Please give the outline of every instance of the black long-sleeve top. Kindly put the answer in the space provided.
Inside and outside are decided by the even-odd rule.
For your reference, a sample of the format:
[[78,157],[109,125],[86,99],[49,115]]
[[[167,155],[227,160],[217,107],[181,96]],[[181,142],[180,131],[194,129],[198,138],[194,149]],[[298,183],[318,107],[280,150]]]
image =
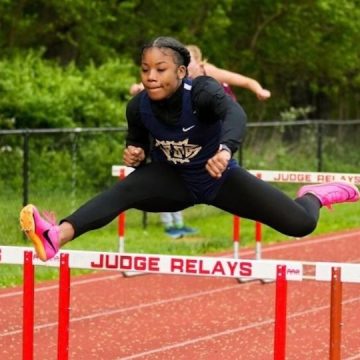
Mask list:
[[[223,87],[213,78],[206,76],[199,76],[192,81],[192,88],[191,93],[193,110],[195,111],[200,121],[211,123],[219,119],[223,120],[222,132],[221,136],[220,143],[227,146],[233,153],[237,150],[245,135],[246,125],[246,114],[240,105],[229,97],[224,91]],[[140,103],[141,95],[138,94],[130,100],[127,106],[126,114],[128,125],[128,132],[126,140],[126,146],[132,145],[143,148],[147,154],[149,150],[151,135],[142,123],[140,115]],[[179,120],[182,110],[182,96],[183,86],[180,86],[178,90],[169,98],[159,101],[151,101],[151,107],[154,114],[157,119],[169,125],[174,124]]]

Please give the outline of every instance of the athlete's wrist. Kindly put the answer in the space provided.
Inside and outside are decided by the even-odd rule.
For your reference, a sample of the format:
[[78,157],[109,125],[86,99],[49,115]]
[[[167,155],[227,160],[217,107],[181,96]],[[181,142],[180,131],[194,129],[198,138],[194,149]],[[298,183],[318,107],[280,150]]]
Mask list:
[[226,145],[224,144],[220,144],[218,152],[225,151],[227,151],[230,155],[231,156],[232,156],[232,152],[230,148]]

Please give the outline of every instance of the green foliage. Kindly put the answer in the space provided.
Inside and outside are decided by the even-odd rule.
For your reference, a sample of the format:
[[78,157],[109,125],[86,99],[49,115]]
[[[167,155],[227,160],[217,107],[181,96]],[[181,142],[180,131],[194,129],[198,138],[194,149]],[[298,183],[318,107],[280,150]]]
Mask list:
[[[346,131],[340,127],[333,126],[331,127],[325,127],[324,130],[323,157],[323,171],[347,172],[350,173],[359,173],[360,164],[359,149],[357,144],[359,135],[359,126],[352,126]],[[338,159],[344,159],[341,161]]]
[[38,195],[51,193],[52,190],[61,191],[78,191],[84,189],[91,191],[99,191],[109,186],[115,181],[111,176],[111,166],[122,162],[122,153],[124,146],[124,132],[117,133],[103,134],[83,134],[77,133],[61,135],[57,134],[52,136],[40,139],[33,137],[32,142],[32,150],[30,153],[30,181],[32,189],[37,189]]
[[281,112],[280,115],[281,120],[286,121],[294,121],[300,119],[307,119],[309,114],[310,113],[314,110],[312,107],[308,106],[309,107],[303,107],[297,108],[291,107],[288,109]]
[[0,137],[0,187],[4,193],[10,193],[13,191],[20,191],[22,184],[22,173],[23,161],[22,142],[22,138],[19,136],[13,136],[7,135]]
[[44,0],[26,1],[16,0],[0,2],[0,21],[3,25],[4,31],[0,33],[0,45],[4,50],[3,54],[10,55],[18,49],[45,49],[45,58],[57,58],[61,64],[66,64],[74,60],[79,64],[86,64],[90,59],[100,62],[115,54],[112,44],[116,38],[115,28],[121,20],[118,15],[118,2],[114,0],[105,1],[95,0],[88,1],[84,0]]
[[18,54],[10,59],[0,61],[0,116],[0,124],[4,127],[31,128],[115,126],[124,125],[124,100],[128,98],[130,84],[134,82],[134,77],[130,75],[132,67],[129,61],[116,59],[110,60],[97,68],[93,63],[81,70],[72,64],[63,69],[52,62],[43,60],[40,53],[29,52],[25,54]]
[[269,101],[265,108],[259,108],[255,102],[241,99],[251,119],[277,119],[279,113],[290,106],[299,107],[314,106],[315,110],[310,116],[317,118],[338,118],[339,114],[335,109],[342,108],[341,116],[354,117],[358,116],[358,100],[354,94],[354,88],[359,89],[358,80],[350,81],[351,77],[359,73],[359,53],[353,45],[359,42],[359,7],[357,1],[346,0],[338,1],[334,0],[300,1],[285,2],[281,0],[258,1],[255,8],[252,0],[234,2],[228,14],[231,24],[228,30],[226,40],[217,45],[218,52],[210,60],[218,64],[222,59],[222,65],[253,77],[272,90],[274,101]]
[[[25,82],[28,91],[20,88],[20,83],[15,81],[13,94],[27,95],[33,91],[42,97],[35,102],[57,113],[51,126],[55,127],[63,124],[88,122],[93,125],[113,123],[107,118],[99,120],[101,114],[116,116],[122,109],[116,108],[106,90],[99,90],[96,86],[104,81],[99,79],[104,76],[107,86],[114,83],[109,71],[113,59],[131,59],[138,62],[139,49],[144,43],[157,36],[168,35],[176,37],[185,43],[196,43],[202,48],[204,56],[216,65],[253,77],[272,91],[273,97],[265,104],[260,104],[254,95],[243,89],[237,89],[236,93],[252,121],[278,119],[281,112],[292,107],[314,107],[311,118],[355,118],[359,116],[358,95],[360,86],[359,55],[358,47],[354,45],[360,43],[360,8],[357,0],[335,0],[295,1],[271,0],[257,1],[254,7],[254,0],[210,0],[206,1],[178,0],[171,2],[160,0],[135,0],[115,1],[88,0],[12,1],[5,0],[0,2],[0,59],[12,61],[18,52],[40,51],[43,58],[52,59],[62,66],[70,65],[84,70],[90,63],[97,81],[90,81],[74,70],[60,70],[58,74],[47,67],[38,69],[54,77],[54,81],[65,78],[69,85],[59,92],[56,83],[41,90]],[[17,114],[37,124],[46,125],[50,110],[41,110],[33,103],[21,106]],[[136,68],[128,61],[122,64],[120,83],[127,87],[137,79]],[[8,128],[11,111],[0,107],[0,125]],[[70,94],[67,102],[53,103],[51,92],[53,88],[59,99]],[[126,98],[127,91],[119,91],[117,95],[122,100]],[[90,102],[81,107],[85,96]],[[49,80],[36,73],[40,81]]]
[[111,177],[111,166],[117,164],[122,164],[122,154],[125,142],[124,137],[124,133],[113,133],[105,135],[84,136],[79,139],[78,145],[77,165],[75,170],[78,184],[83,188],[99,190],[109,186],[114,182],[114,178]]

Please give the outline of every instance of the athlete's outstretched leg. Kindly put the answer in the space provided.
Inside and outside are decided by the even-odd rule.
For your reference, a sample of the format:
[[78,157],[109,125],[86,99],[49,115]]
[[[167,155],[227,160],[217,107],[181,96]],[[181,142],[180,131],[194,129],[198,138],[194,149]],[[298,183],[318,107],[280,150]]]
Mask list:
[[62,245],[88,231],[99,228],[109,223],[120,213],[130,208],[156,212],[171,211],[178,211],[193,205],[194,201],[192,196],[185,186],[181,177],[175,169],[168,165],[157,163],[152,163],[140,168],[121,181],[116,183],[113,187],[101,193],[86,203],[72,214],[61,221],[60,225],[42,218],[34,205],[28,205],[20,212],[20,222],[22,228],[30,240],[34,243],[37,254],[44,261],[53,257]]
[[212,204],[222,209],[242,217],[259,221],[271,227],[280,232],[290,236],[301,237],[311,233],[315,228],[317,224],[319,216],[319,210],[323,205],[327,205],[338,202],[355,201],[359,200],[359,191],[354,185],[346,184],[342,187],[337,183],[318,185],[311,185],[302,188],[299,192],[300,196],[295,201],[275,187],[257,178],[248,172],[241,168],[231,169],[231,171],[218,193]]

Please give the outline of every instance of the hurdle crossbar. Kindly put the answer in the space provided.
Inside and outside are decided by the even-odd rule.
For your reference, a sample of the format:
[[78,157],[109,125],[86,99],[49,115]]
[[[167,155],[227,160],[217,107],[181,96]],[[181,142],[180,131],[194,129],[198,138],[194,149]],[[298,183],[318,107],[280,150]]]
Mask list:
[[[320,183],[336,181],[346,181],[355,184],[360,184],[360,173],[349,173],[327,172],[318,172],[296,171],[286,170],[282,171],[278,170],[271,170],[249,169],[248,172],[257,177],[263,180],[268,182],[291,183]],[[125,171],[125,176],[127,176],[136,169],[122,165],[112,165],[112,176],[119,177],[122,171]]]
[[253,170],[247,170],[252,174],[257,177],[267,182],[286,183],[320,183],[338,181],[346,181],[355,184],[360,184],[360,174],[356,173],[348,173],[326,172],[317,172],[295,171],[285,170],[287,171],[271,170],[259,170],[255,169]]

